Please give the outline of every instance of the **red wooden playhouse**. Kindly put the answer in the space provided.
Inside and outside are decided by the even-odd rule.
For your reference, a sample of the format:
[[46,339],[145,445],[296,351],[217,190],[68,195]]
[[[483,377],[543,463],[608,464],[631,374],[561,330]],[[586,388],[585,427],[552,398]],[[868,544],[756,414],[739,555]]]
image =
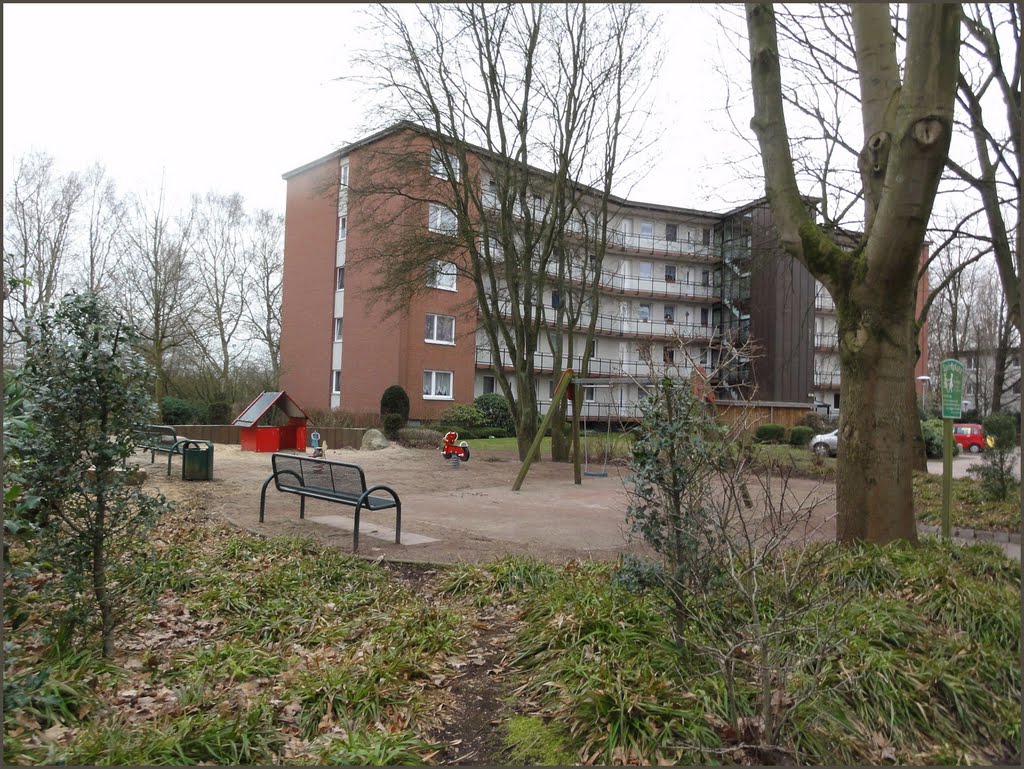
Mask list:
[[[306,451],[306,425],[309,418],[285,391],[275,392],[264,391],[234,420],[233,425],[240,427],[240,442],[242,451],[271,452],[282,450],[291,450]],[[288,425],[278,426],[258,423],[276,407],[288,418]]]

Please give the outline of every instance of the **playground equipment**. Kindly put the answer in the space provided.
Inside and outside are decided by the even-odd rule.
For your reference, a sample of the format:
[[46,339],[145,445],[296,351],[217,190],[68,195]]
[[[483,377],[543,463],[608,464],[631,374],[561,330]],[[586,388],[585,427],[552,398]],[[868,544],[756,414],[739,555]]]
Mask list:
[[441,449],[444,458],[449,459],[456,456],[460,461],[469,461],[470,455],[470,450],[468,444],[465,440],[458,442],[458,432],[452,431],[444,435],[444,444]]
[[[264,391],[234,420],[233,425],[240,427],[240,443],[242,451],[273,452],[284,450],[295,450],[304,452],[306,448],[306,426],[309,418],[285,391],[268,392]],[[282,426],[267,424],[271,410],[276,408],[288,418],[288,424]]]
[[321,445],[320,440],[321,436],[316,430],[310,435],[312,448],[313,450],[312,457],[317,458],[322,458],[325,456],[325,452],[328,447],[325,440]]

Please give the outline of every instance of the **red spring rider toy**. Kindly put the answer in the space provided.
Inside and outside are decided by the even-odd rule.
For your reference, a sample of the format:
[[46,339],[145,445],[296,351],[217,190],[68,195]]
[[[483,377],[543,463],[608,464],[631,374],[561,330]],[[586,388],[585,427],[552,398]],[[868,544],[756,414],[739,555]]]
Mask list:
[[441,449],[444,458],[448,459],[453,456],[458,456],[461,461],[468,461],[470,457],[470,450],[466,441],[462,441],[458,443],[458,433],[454,431],[450,431],[444,437],[444,444]]

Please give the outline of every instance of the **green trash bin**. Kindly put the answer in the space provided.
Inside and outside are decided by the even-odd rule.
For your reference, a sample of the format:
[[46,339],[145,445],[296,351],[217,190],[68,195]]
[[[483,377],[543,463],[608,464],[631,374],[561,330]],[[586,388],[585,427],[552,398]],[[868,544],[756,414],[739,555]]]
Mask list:
[[213,480],[213,444],[207,441],[188,441],[182,445],[182,480]]

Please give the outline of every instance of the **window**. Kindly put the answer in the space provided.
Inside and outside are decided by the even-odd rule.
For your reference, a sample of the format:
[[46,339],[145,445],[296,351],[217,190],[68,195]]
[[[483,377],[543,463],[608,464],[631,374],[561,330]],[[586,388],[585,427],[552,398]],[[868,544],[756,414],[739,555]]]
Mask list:
[[597,357],[597,339],[591,339],[589,346],[589,353],[590,357]]
[[456,291],[456,266],[454,263],[440,260],[435,260],[432,265],[432,274],[428,281],[428,286],[435,288],[452,291]]
[[667,364],[673,364],[675,361],[675,348],[667,346],[664,349],[663,358],[663,362]]
[[621,222],[621,232],[625,234],[633,234],[633,219],[623,219]]
[[345,267],[338,267],[336,270],[336,290],[344,290],[345,272]]
[[640,278],[647,279],[652,279],[653,275],[652,268],[652,263],[650,262],[641,261],[639,264],[639,274]]
[[664,319],[666,323],[674,323],[675,315],[675,306],[671,305],[665,305],[664,312]]
[[654,238],[654,226],[653,222],[640,222],[640,237],[650,239]]
[[707,348],[704,352],[704,365],[708,368],[712,368],[712,357],[713,353],[711,348]]
[[332,394],[339,394],[341,391],[341,370],[332,370]]
[[495,391],[495,387],[496,381],[494,376],[485,375],[483,378],[483,394],[493,394]]
[[347,235],[347,216],[341,216],[339,220],[339,234],[338,239],[342,240],[346,239]]
[[342,335],[343,319],[344,318],[340,317],[335,318],[334,333],[334,341],[342,341]]
[[452,399],[452,385],[453,373],[449,371],[444,371],[424,370],[423,375],[423,395],[424,399]]
[[457,230],[457,218],[455,212],[444,206],[433,204],[429,204],[428,226],[431,231],[449,235],[454,235]]
[[555,383],[554,379],[548,379],[548,399],[552,401],[554,397]]
[[[448,172],[445,166],[444,157],[442,150],[436,148],[431,150],[430,165],[430,174],[435,177],[442,179],[449,179]],[[458,157],[448,154],[447,159],[457,182],[460,174],[460,165]]]
[[647,322],[650,320],[651,312],[651,304],[639,304],[639,317],[642,322]]
[[583,388],[584,402],[595,402],[595,388],[592,386],[586,386]]
[[560,294],[557,289],[553,289],[551,293],[551,308],[558,309],[561,305]]
[[341,165],[341,187],[347,187],[349,183],[349,166],[347,162],[346,162]]
[[701,326],[705,326],[705,327],[709,325],[709,312],[708,308],[701,308],[701,312],[700,316],[701,320]]
[[675,282],[676,278],[676,265],[665,265],[664,270],[664,277],[666,282]]
[[836,410],[840,408],[840,393],[835,393],[833,399],[833,406]]
[[708,246],[711,244],[711,228],[704,228],[702,236],[703,238],[703,245]]
[[702,286],[707,287],[711,286],[711,270],[702,270]]
[[425,341],[429,342],[447,344],[455,344],[454,333],[455,318],[451,316],[427,314],[425,324]]
[[666,234],[665,236],[667,241],[677,241],[677,224],[666,224],[666,229],[665,227]]

